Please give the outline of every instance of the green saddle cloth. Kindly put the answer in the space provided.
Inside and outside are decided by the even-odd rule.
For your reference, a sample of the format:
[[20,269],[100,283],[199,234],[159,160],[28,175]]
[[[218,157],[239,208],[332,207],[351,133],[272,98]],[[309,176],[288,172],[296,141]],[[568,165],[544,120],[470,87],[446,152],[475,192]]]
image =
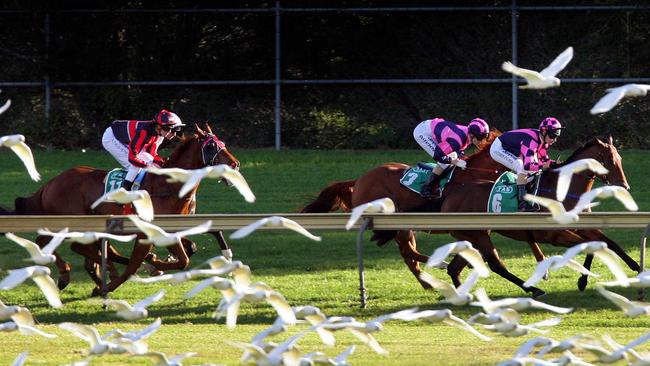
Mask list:
[[[428,180],[430,175],[433,175],[432,171],[436,165],[435,163],[419,163],[418,165],[411,167],[405,171],[400,181],[401,185],[419,194],[420,194],[424,185]],[[439,185],[442,190],[451,178],[451,174],[445,174],[440,181]],[[425,164],[429,169],[419,167]]]
[[107,173],[105,181],[104,194],[119,189],[127,173],[127,171],[121,168],[117,168],[112,170]]
[[512,212],[517,212],[519,203],[517,196],[516,175],[511,172],[504,172],[497,180],[494,184],[490,193],[487,206],[487,212],[493,213]]

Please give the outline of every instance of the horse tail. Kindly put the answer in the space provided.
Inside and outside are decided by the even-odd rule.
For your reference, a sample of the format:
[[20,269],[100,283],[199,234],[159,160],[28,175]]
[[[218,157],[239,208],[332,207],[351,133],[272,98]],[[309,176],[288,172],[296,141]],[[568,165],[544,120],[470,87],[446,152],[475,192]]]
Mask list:
[[356,180],[348,180],[346,181],[337,181],[328,185],[327,187],[320,192],[317,198],[302,209],[300,213],[324,213],[334,211],[341,209],[345,211],[351,210],[352,194]]

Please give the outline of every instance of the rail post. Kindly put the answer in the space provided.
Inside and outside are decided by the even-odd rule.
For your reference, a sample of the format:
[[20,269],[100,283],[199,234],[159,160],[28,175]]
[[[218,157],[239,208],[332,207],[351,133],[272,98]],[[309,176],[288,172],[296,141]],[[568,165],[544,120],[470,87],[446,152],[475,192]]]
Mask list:
[[[645,271],[645,256],[647,236],[650,234],[650,224],[648,224],[644,230],[642,236],[640,244],[640,256],[639,267],[640,265],[639,273]],[[638,294],[640,301],[645,299],[645,288],[640,288]]]
[[357,234],[357,240],[356,244],[358,261],[359,281],[360,298],[361,308],[366,308],[367,292],[365,286],[364,268],[362,255],[363,253],[363,235],[366,229],[372,227],[372,218],[364,218],[363,222],[360,227]]

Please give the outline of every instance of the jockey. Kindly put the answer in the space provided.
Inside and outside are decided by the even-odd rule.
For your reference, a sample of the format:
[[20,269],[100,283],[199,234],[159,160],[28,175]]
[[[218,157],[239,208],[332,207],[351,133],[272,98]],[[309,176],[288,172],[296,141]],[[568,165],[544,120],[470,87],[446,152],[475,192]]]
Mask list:
[[489,135],[489,126],[482,118],[475,118],[466,126],[461,125],[439,118],[435,118],[430,120],[426,120],[417,125],[413,132],[414,137],[418,144],[436,161],[436,165],[430,178],[425,184],[421,193],[424,198],[439,198],[442,192],[439,187],[434,193],[433,188],[440,179],[442,173],[450,164],[455,165],[465,170],[466,162],[460,159],[465,149],[471,144],[478,146],[482,140],[486,139]]
[[562,127],[561,123],[555,118],[551,117],[546,117],[540,124],[538,129],[521,129],[509,131],[496,138],[490,149],[490,154],[493,159],[515,172],[517,176],[516,184],[517,183],[519,206],[519,211],[533,211],[536,209],[526,203],[523,197],[526,193],[526,187],[528,172],[548,169],[554,161],[548,157],[547,150],[556,140],[561,133]]
[[128,171],[120,187],[130,191],[136,177],[142,168],[152,165],[162,166],[165,160],[157,154],[157,150],[164,139],[172,140],[184,125],[179,117],[174,113],[163,109],[154,116],[153,120],[142,121],[134,120],[114,120],[105,131],[102,138],[102,146]]

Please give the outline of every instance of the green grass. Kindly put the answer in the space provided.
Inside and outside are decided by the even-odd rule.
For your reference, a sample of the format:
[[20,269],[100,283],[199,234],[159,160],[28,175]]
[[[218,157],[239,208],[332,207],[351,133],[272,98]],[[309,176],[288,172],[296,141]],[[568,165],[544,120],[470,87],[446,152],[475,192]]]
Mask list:
[[[0,291],[0,298],[4,303],[22,305],[31,309],[43,330],[59,335],[53,340],[0,332],[0,364],[9,364],[21,351],[30,350],[27,365],[56,365],[82,359],[87,344],[55,326],[60,322],[71,321],[95,325],[101,332],[115,328],[132,329],[143,327],[159,315],[164,325],[149,341],[150,349],[171,354],[195,351],[200,355],[187,360],[187,364],[212,363],[238,364],[241,352],[227,344],[226,340],[247,342],[257,332],[271,324],[276,316],[269,306],[243,304],[236,329],[231,331],[210,316],[220,298],[219,293],[207,291],[188,301],[182,301],[182,294],[195,285],[196,281],[177,286],[126,283],[110,296],[134,302],[162,288],[168,289],[165,298],[152,306],[149,319],[136,322],[122,321],[87,298],[94,285],[83,271],[80,257],[65,247],[60,254],[74,266],[71,285],[61,294],[65,307],[57,310],[50,308],[31,282],[10,291]],[[308,241],[296,234],[273,231],[263,231],[231,243],[236,257],[251,266],[255,280],[264,281],[283,293],[292,305],[314,304],[330,315],[351,315],[365,320],[388,312],[416,306],[422,309],[438,309],[448,307],[438,303],[440,296],[422,289],[403,263],[395,245],[391,243],[381,248],[367,243],[364,250],[369,307],[360,310],[354,232],[315,231],[324,238],[320,243]],[[256,204],[248,204],[232,189],[210,182],[200,187],[198,213],[272,213],[295,212],[330,181],[354,178],[378,164],[391,161],[414,163],[426,157],[421,151],[302,151],[242,150],[234,152],[242,163],[241,169],[257,196]],[[367,346],[359,345],[349,361],[355,365],[489,365],[510,357],[518,345],[533,336],[513,339],[495,336],[493,342],[483,342],[463,331],[439,324],[389,322],[376,338],[391,353],[387,356],[376,355]],[[650,322],[646,317],[629,319],[596,293],[591,285],[583,294],[577,291],[575,274],[566,270],[551,273],[551,279],[539,286],[549,293],[543,300],[554,305],[576,307],[575,312],[565,316],[563,322],[551,330],[549,336],[558,339],[581,333],[597,336],[606,332],[623,344],[647,332]],[[109,168],[116,165],[106,153],[90,152],[35,151],[37,165],[45,181],[70,166],[83,165]],[[32,194],[41,184],[30,181],[17,159],[10,152],[0,151],[4,171],[0,178],[0,205],[12,207],[14,197]],[[650,196],[645,185],[645,165],[650,153],[641,151],[623,151],[624,163],[633,194],[643,211],[650,210]],[[493,239],[509,270],[526,279],[536,265],[526,245],[494,235]],[[298,343],[304,353],[319,350],[333,356],[357,340],[342,332],[337,335],[337,346],[326,348],[311,333]],[[0,242],[0,275],[4,278],[7,269],[23,267],[24,251],[3,238]],[[493,274],[480,283],[492,297],[525,296],[522,290]],[[620,230],[606,232],[625,247],[633,258],[638,258],[639,230]],[[210,235],[196,238],[200,250],[192,259],[192,265],[218,254],[218,247]],[[419,250],[428,254],[440,245],[452,241],[449,235],[430,235],[419,233]],[[146,359],[115,355],[95,359],[92,364],[153,364]],[[524,312],[523,321],[527,323],[551,317],[548,312]],[[478,310],[473,307],[451,307],[458,316],[466,318]],[[596,210],[622,210],[616,202],[606,202]],[[560,249],[543,245],[546,254],[561,253]],[[593,271],[606,274],[604,267],[596,261]],[[290,335],[306,327],[298,325],[289,329]],[[447,280],[445,272],[435,270],[434,275]],[[286,335],[272,337],[276,343],[284,340]],[[619,291],[633,298],[634,291]],[[126,253],[130,247],[119,248]]]

